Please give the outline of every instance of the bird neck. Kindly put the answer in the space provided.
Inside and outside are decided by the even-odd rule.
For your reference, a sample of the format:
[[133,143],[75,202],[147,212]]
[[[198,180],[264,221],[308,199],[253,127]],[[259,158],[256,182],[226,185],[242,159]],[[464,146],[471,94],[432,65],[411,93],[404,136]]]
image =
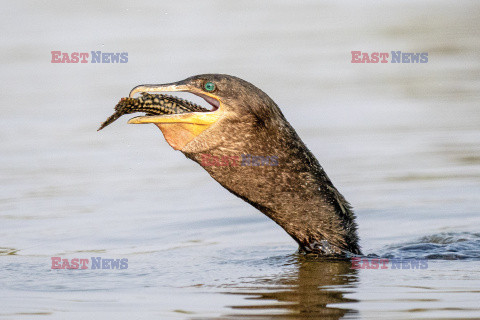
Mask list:
[[[332,183],[315,157],[305,145],[295,131],[282,116],[273,123],[268,123],[263,126],[253,125],[253,121],[244,120],[222,126],[222,131],[217,133],[210,132],[209,139],[195,139],[182,150],[185,155],[198,163],[218,182],[232,193],[258,209],[278,224],[298,243],[303,251],[327,255],[344,255],[345,252],[360,254],[354,214],[349,204]],[[212,139],[212,136],[220,138]]]

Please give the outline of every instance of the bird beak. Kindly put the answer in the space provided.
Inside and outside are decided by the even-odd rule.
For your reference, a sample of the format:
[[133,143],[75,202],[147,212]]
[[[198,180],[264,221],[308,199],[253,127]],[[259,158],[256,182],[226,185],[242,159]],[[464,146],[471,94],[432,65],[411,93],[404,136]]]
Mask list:
[[211,126],[218,120],[223,113],[222,103],[218,97],[211,93],[205,92],[194,86],[181,82],[155,85],[140,85],[132,89],[129,96],[132,97],[137,93],[146,92],[151,92],[155,93],[162,92],[177,92],[179,91],[192,93],[205,99],[213,107],[212,111],[206,112],[196,112],[176,114],[134,117],[127,122],[130,124],[139,124],[152,123],[157,125],[161,130],[169,144],[176,150],[181,150],[185,145]]
[[217,121],[221,113],[220,110],[221,104],[218,98],[213,94],[204,92],[190,85],[184,84],[181,82],[156,85],[140,85],[132,89],[129,96],[132,97],[137,93],[144,92],[189,92],[197,95],[203,98],[214,107],[214,111],[205,113],[203,112],[195,112],[179,114],[154,116],[143,116],[132,118],[127,122],[131,124],[156,123],[154,124],[163,123],[187,123],[199,125],[210,125]]

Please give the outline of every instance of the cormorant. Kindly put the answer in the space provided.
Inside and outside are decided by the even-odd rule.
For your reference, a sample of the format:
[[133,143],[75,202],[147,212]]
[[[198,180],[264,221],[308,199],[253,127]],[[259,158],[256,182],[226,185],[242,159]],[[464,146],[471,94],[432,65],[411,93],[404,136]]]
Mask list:
[[277,105],[266,93],[250,83],[234,76],[219,74],[204,74],[191,77],[181,81],[167,84],[137,86],[130,93],[130,97],[141,92],[164,92],[183,91],[192,93],[205,99],[212,107],[211,111],[165,115],[143,116],[133,118],[128,122],[134,124],[153,123],[159,127],[168,143],[176,150],[180,150],[187,157],[200,164],[215,180],[232,193],[255,207],[278,224],[300,245],[300,249],[305,252],[329,256],[343,256],[351,254],[361,254],[358,239],[354,213],[350,205],[334,186],[315,157],[306,146],[286,119]]

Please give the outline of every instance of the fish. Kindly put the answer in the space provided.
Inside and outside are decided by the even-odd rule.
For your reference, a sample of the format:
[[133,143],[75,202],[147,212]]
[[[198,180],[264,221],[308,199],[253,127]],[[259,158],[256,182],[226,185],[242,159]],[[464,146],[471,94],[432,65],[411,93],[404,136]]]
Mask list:
[[147,116],[156,115],[176,114],[194,112],[208,112],[209,110],[197,104],[174,96],[162,94],[155,94],[141,93],[141,96],[137,98],[122,98],[115,107],[115,112],[103,122],[97,131],[101,130],[115,121],[124,115],[139,112],[144,112]]

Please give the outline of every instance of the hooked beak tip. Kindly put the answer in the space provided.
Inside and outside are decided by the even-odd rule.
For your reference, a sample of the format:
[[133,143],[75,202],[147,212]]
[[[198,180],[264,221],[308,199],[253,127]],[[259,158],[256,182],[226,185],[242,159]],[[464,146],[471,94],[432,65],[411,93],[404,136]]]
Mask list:
[[143,92],[144,85],[139,85],[135,87],[130,91],[129,96],[130,98],[134,98],[133,97],[136,93]]

